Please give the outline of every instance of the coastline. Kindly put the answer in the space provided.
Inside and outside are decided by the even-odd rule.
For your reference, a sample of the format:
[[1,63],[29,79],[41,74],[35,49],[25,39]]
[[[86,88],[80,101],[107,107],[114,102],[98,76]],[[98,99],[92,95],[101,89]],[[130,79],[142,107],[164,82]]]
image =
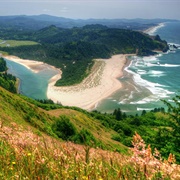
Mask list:
[[109,59],[98,59],[95,61],[95,65],[92,69],[92,73],[87,78],[83,80],[83,82],[77,85],[66,87],[60,87],[54,86],[55,82],[59,79],[61,78],[61,73],[58,74],[51,78],[49,82],[47,93],[47,97],[52,100],[56,103],[61,103],[62,105],[73,106],[79,107],[87,110],[91,110],[95,108],[100,101],[108,97],[115,92],[121,88],[122,88],[122,84],[121,83],[117,78],[122,77],[123,75],[124,66],[127,64],[127,58],[125,57],[130,55],[125,55],[119,54],[121,55],[115,55],[113,56]]
[[104,99],[108,97],[115,92],[121,88],[122,88],[122,83],[116,78],[122,77],[124,68],[127,62],[126,56],[129,56],[130,54],[125,55],[121,54],[112,56],[110,59],[96,59],[95,64],[92,69],[92,73],[88,77],[83,80],[83,82],[77,85],[66,87],[60,87],[54,86],[57,80],[61,79],[62,70],[58,69],[53,66],[37,61],[24,59],[14,56],[3,56],[3,58],[13,61],[24,66],[29,69],[35,73],[38,73],[44,69],[50,67],[57,70],[57,74],[50,79],[48,84],[47,93],[47,97],[52,100],[56,103],[61,103],[62,105],[73,106],[79,107],[87,110],[91,110],[96,107],[99,102]]
[[153,34],[160,28],[164,27],[165,25],[165,23],[160,23],[156,26],[154,26],[142,31],[143,33],[151,35],[155,35]]

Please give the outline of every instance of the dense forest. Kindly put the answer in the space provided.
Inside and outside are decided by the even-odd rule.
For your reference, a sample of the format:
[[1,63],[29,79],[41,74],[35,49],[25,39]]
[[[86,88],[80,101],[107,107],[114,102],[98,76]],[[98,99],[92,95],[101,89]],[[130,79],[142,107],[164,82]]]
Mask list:
[[77,28],[67,29],[59,28],[53,25],[50,26],[37,31],[16,31],[18,32],[5,31],[5,33],[1,33],[1,37],[5,40],[9,39],[20,40],[29,40],[34,41],[40,43],[36,45],[21,46],[13,47],[0,47],[0,51],[4,51],[9,53],[9,54],[18,56],[22,58],[26,58],[31,59],[42,61],[55,66],[62,69],[63,72],[62,77],[56,84],[57,86],[70,85],[81,82],[88,74],[93,64],[93,59],[100,58],[108,58],[116,54],[129,54],[136,53],[139,55],[151,55],[155,54],[154,50],[160,50],[165,52],[168,48],[166,41],[162,41],[159,36],[151,37],[147,35],[140,32],[122,29],[115,29],[100,25],[88,25],[81,28]]

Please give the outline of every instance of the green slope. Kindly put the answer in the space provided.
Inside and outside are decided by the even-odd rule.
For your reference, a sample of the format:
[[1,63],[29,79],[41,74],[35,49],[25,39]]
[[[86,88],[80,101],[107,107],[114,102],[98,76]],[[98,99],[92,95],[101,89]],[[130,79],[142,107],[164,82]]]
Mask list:
[[[125,147],[119,143],[111,140],[111,136],[116,134],[115,132],[101,125],[98,121],[85,111],[75,108],[64,108],[48,111],[48,112],[30,103],[18,96],[7,91],[0,87],[0,171],[0,179],[5,180],[18,179],[54,179],[61,180],[80,179],[85,180],[132,179],[163,179],[179,179],[180,167],[175,164],[174,156],[171,154],[168,159],[168,161],[162,161],[157,150],[155,156],[151,151],[150,145],[147,148],[142,138],[137,133],[133,138],[133,143],[134,147],[129,155],[124,155],[116,151],[124,152],[127,151]],[[85,132],[86,128],[96,140],[101,142],[102,147],[109,149],[112,151],[103,150],[99,148],[94,148],[87,145],[83,146],[69,142],[64,142],[57,138],[57,134],[53,133],[52,124],[60,118],[65,117],[69,119],[78,132]]]
[[122,144],[111,139],[111,137],[117,133],[110,129],[106,128],[99,122],[95,119],[87,115],[85,110],[81,112],[76,110],[69,109],[62,107],[59,109],[48,111],[40,108],[36,105],[30,103],[25,100],[29,98],[21,98],[19,95],[13,94],[0,87],[0,118],[4,125],[9,125],[14,122],[26,129],[28,127],[32,129],[32,131],[39,133],[44,133],[56,138],[58,138],[57,134],[53,129],[53,125],[60,119],[64,117],[74,126],[76,130],[76,134],[68,140],[72,140],[82,143],[87,143],[85,142],[80,142],[78,138],[82,130],[88,131],[95,139],[97,143],[95,146],[99,146],[104,149],[117,150],[123,152],[127,152],[126,147],[122,145]]

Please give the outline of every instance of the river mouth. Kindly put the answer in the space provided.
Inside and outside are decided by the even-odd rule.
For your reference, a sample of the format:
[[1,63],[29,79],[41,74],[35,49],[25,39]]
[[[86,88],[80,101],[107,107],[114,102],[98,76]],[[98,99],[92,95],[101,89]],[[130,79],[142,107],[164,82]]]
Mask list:
[[8,73],[13,75],[17,77],[20,81],[19,88],[19,93],[31,98],[36,99],[47,99],[47,89],[49,81],[53,76],[57,74],[57,70],[52,67],[52,68],[49,66],[46,67],[48,68],[42,68],[40,71],[36,72],[33,71],[29,69],[24,66],[13,61],[11,61],[5,58],[8,69]]

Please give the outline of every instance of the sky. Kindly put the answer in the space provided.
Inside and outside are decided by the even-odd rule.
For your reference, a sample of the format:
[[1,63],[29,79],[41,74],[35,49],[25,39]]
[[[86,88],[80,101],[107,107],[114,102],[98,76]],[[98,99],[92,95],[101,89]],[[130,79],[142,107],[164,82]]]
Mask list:
[[55,16],[76,19],[87,19],[91,18],[102,19],[104,18],[109,19],[124,18],[128,19],[141,18],[150,19],[157,18],[180,19],[180,0],[65,0],[7,0],[0,0],[0,16],[15,15],[32,15],[47,14]]

